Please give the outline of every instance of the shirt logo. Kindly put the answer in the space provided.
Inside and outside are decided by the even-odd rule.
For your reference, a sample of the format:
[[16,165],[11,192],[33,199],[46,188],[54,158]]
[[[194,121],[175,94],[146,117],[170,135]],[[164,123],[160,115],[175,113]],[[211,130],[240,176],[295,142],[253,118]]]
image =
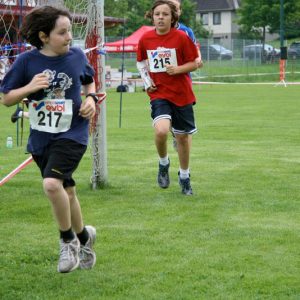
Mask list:
[[34,109],[37,111],[41,109],[45,104],[45,102],[43,101],[38,104],[36,103],[33,104]]
[[45,108],[47,111],[58,112],[64,112],[65,110],[65,102],[64,100],[50,101],[45,100],[38,104],[37,103],[33,103],[33,108],[37,111],[41,109],[41,108],[45,106]]
[[158,52],[156,51],[151,51],[151,57],[154,58],[158,55]]

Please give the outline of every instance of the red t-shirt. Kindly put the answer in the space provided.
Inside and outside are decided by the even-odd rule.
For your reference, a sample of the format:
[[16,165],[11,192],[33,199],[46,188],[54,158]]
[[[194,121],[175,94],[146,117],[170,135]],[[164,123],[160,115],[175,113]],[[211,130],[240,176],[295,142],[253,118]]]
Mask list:
[[137,56],[137,61],[148,60],[150,67],[150,75],[157,88],[156,92],[148,93],[150,100],[161,99],[166,99],[178,106],[182,106],[196,102],[196,99],[192,89],[191,80],[188,73],[175,75],[168,75],[164,69],[164,64],[169,63],[173,65],[176,60],[178,66],[182,65],[188,62],[194,61],[198,56],[197,48],[188,36],[183,32],[172,27],[171,29],[166,35],[158,35],[155,30],[145,33],[141,38],[138,45]]

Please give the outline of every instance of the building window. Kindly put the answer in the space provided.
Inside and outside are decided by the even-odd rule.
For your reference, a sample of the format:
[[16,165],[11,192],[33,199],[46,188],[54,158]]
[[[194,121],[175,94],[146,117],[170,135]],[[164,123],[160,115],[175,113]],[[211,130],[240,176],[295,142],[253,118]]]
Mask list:
[[204,25],[208,25],[208,15],[206,12],[205,14],[201,14],[202,24]]
[[217,13],[213,13],[213,24],[216,25],[220,25],[221,23],[221,13],[219,12]]
[[213,40],[214,44],[221,44],[221,38],[219,37],[214,37]]

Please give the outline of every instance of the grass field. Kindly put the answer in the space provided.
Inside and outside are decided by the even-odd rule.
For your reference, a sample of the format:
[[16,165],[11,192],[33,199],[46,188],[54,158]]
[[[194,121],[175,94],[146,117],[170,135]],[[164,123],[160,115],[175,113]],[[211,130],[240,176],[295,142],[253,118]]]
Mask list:
[[[0,253],[0,299],[254,299],[300,299],[300,195],[299,191],[300,159],[300,133],[299,86],[265,86],[214,85],[194,87],[199,100],[195,110],[199,132],[194,136],[191,160],[191,175],[194,197],[181,196],[177,180],[178,160],[170,142],[171,174],[171,187],[166,190],[159,189],[156,184],[157,162],[147,96],[141,92],[123,94],[122,128],[119,128],[119,93],[109,92],[107,102],[107,128],[109,184],[105,189],[92,191],[89,184],[91,172],[91,155],[87,153],[75,174],[85,222],[96,226],[98,233],[96,245],[97,265],[90,271],[76,271],[69,274],[59,274],[56,270],[58,255],[58,232],[51,213],[50,205],[43,194],[39,172],[35,165],[31,164],[0,189],[0,232],[1,236]],[[9,119],[14,109],[0,106],[0,179],[25,159],[24,147],[16,147],[16,129]],[[10,134],[14,140],[14,149],[6,149],[6,138]]]

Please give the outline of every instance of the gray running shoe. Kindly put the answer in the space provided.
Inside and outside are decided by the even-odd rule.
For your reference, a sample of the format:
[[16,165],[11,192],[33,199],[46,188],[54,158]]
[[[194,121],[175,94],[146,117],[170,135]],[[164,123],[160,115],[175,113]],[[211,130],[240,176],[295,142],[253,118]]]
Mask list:
[[182,194],[187,195],[193,195],[192,186],[191,188],[190,179],[190,175],[189,178],[183,179],[180,178],[179,172],[178,171],[178,176],[179,184],[182,190]]
[[58,272],[63,273],[71,272],[72,271],[76,269],[79,265],[79,258],[78,253],[79,255],[80,243],[76,236],[72,241],[68,242],[64,242],[62,238],[60,241],[60,256],[58,266]]
[[160,187],[163,188],[168,188],[168,187],[170,183],[169,175],[169,171],[170,161],[169,161],[168,165],[164,166],[160,164],[159,163],[159,168],[157,180]]
[[93,249],[92,249],[94,242],[95,244],[96,236],[96,229],[92,226],[87,225],[86,228],[89,234],[89,238],[85,245],[80,245],[80,250],[79,255],[80,261],[79,268],[82,269],[90,269],[95,265],[96,261],[96,255]]

